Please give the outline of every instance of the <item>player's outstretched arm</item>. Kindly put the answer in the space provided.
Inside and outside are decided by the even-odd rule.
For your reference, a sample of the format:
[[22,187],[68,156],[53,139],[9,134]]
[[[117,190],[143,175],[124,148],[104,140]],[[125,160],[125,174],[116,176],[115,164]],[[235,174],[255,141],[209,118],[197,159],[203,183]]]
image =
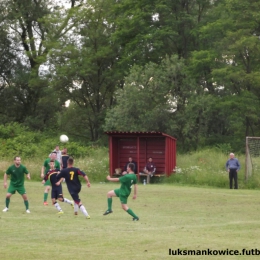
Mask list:
[[108,180],[114,182],[118,182],[119,180],[119,178],[111,178],[109,174],[106,178]]
[[7,174],[5,172],[4,177],[4,188],[7,188]]
[[30,174],[29,172],[26,176],[29,181],[31,179]]

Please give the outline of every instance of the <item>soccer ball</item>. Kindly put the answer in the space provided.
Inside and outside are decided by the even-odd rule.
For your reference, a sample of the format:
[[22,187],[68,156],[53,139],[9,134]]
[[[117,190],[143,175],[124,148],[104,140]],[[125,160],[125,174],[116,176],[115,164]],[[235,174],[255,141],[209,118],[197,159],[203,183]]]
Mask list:
[[61,135],[60,138],[60,142],[65,143],[69,141],[69,140],[68,136],[64,135]]

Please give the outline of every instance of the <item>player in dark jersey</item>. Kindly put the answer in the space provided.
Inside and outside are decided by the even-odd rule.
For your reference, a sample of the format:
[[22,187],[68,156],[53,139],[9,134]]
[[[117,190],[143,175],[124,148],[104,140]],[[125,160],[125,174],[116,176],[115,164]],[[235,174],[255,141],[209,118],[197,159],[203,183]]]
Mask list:
[[61,178],[65,178],[65,179],[67,186],[69,192],[74,201],[74,214],[78,216],[78,209],[80,209],[82,213],[86,216],[87,219],[91,219],[86,209],[82,203],[79,197],[79,194],[81,190],[81,184],[78,176],[82,176],[86,181],[88,187],[90,187],[90,183],[88,178],[86,174],[78,168],[77,168],[73,166],[74,160],[71,156],[68,160],[68,166],[66,169],[62,169],[59,174],[58,174],[56,179],[57,183],[59,182]]
[[70,156],[67,154],[67,148],[63,148],[62,152],[61,163],[61,169],[63,169],[67,168],[67,162]]
[[[41,170],[41,178],[43,179],[44,177],[50,169],[50,168],[49,164],[51,160],[54,160],[55,164],[55,168],[60,169],[60,164],[57,160],[57,154],[56,152],[52,152],[50,155],[50,157],[45,160]],[[44,200],[43,204],[46,205],[48,205],[47,198],[48,198],[48,194],[51,188],[49,179],[47,180],[44,185],[45,186],[44,195]]]
[[71,201],[63,197],[62,190],[62,186],[60,182],[62,181],[62,179],[57,183],[56,179],[58,172],[59,174],[59,169],[55,169],[55,161],[53,160],[52,159],[49,163],[50,169],[46,174],[42,182],[44,185],[47,180],[50,180],[51,186],[52,186],[51,195],[53,205],[55,206],[58,211],[58,214],[63,214],[63,212],[58,202],[57,203],[57,199],[62,202],[64,202],[70,204],[73,208],[73,201]]
[[131,192],[132,186],[133,184],[134,186],[134,194],[133,199],[136,199],[137,193],[137,178],[134,172],[134,167],[136,166],[132,163],[129,163],[127,167],[127,174],[119,178],[111,178],[108,174],[107,179],[107,180],[115,182],[121,182],[121,185],[120,189],[118,189],[112,190],[107,193],[108,210],[102,215],[107,215],[113,212],[112,209],[112,197],[119,197],[122,207],[123,211],[124,210],[133,217],[133,221],[138,221],[139,217],[127,206],[127,200]]

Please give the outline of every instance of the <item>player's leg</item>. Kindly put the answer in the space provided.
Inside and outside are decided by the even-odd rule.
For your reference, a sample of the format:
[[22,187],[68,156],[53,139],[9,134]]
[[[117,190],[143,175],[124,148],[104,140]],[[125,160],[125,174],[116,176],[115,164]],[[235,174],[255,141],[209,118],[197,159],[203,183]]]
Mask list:
[[47,180],[44,185],[45,186],[44,195],[44,205],[48,205],[47,198],[48,200],[48,194],[50,190],[51,186],[50,188],[50,180]]
[[58,202],[57,201],[58,198],[60,201],[60,197],[62,197],[62,194],[60,192],[60,186],[56,186],[58,187],[52,188],[51,193],[52,202],[55,207],[58,211],[58,214],[63,214],[63,212]]
[[69,204],[73,207],[74,205],[73,201],[69,200],[70,199],[64,198],[62,195],[62,197],[58,199],[61,201]]
[[139,219],[139,218],[127,205],[127,201],[128,197],[122,196],[120,196],[121,205],[123,210],[124,210],[130,215],[133,217],[133,221],[138,221]]
[[11,196],[15,193],[16,189],[10,185],[7,192],[5,202],[6,207],[3,209],[3,212],[7,212],[9,209],[10,200]]
[[76,213],[78,210],[79,208],[81,212],[85,215],[87,219],[90,219],[90,217],[85,207],[82,203],[79,197],[79,196],[78,192],[73,192],[75,193],[71,193],[71,195],[74,201],[74,210],[75,210],[75,204],[79,207],[76,207],[77,211],[75,211],[74,212],[75,216],[76,215],[78,214]]
[[112,190],[107,193],[107,200],[108,208],[103,215],[107,215],[113,212],[112,209],[112,197],[119,197],[120,191],[120,189],[115,189],[117,190]]
[[61,184],[59,187],[58,185],[60,192],[59,190],[58,200],[62,202],[63,202],[70,204],[73,208],[74,204],[73,201],[72,201],[68,199],[63,197],[62,188]]
[[22,197],[24,201],[24,204],[26,209],[26,213],[30,213],[29,206],[28,198],[26,192],[25,188],[23,185],[21,188],[20,186],[17,190],[18,192]]

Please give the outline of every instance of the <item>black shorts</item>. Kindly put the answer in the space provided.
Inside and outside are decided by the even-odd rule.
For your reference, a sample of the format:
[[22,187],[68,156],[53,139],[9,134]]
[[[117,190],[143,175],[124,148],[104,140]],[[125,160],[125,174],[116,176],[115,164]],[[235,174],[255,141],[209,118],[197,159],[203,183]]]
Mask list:
[[52,186],[51,196],[52,200],[54,197],[54,199],[63,198],[62,190],[62,186],[60,184],[59,186],[53,187]]
[[80,190],[69,190],[70,194],[74,201],[79,203],[81,201],[79,197],[79,194]]

